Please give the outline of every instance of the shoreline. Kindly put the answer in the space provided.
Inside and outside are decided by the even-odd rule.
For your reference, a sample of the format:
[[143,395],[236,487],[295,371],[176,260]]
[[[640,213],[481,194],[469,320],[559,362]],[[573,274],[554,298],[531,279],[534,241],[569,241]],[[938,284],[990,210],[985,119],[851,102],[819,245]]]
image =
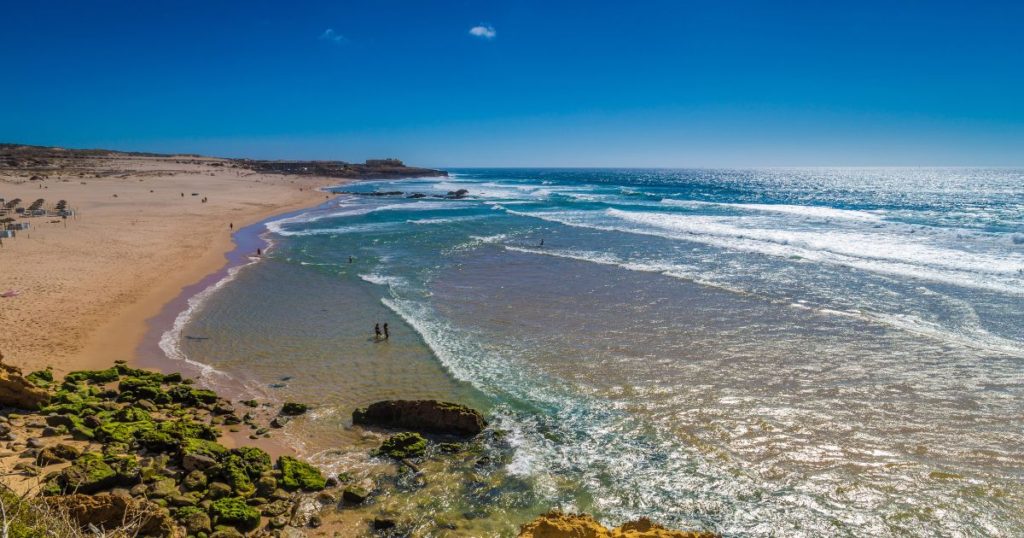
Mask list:
[[[286,208],[242,226],[229,236],[232,249],[222,252],[223,264],[211,271],[207,272],[197,281],[181,287],[174,297],[163,303],[157,314],[145,320],[145,331],[135,341],[135,349],[129,362],[132,366],[166,373],[179,372],[188,377],[194,377],[204,386],[214,389],[232,399],[258,397],[269,400],[269,394],[262,391],[257,392],[243,380],[187,357],[179,351],[180,358],[170,357],[165,345],[177,346],[177,342],[166,343],[167,336],[177,339],[181,337],[180,331],[208,297],[233,280],[239,271],[265,260],[250,255],[259,247],[265,254],[273,248],[274,242],[268,238],[266,223],[295,216],[331,203],[329,198],[312,205]],[[296,449],[278,437],[250,439],[246,430],[235,432],[224,431],[223,444],[230,448],[241,446],[257,446],[274,457],[297,454]],[[349,182],[318,186],[314,192],[328,192],[323,189],[349,184]],[[211,374],[218,377],[222,383],[212,383]]]
[[232,268],[243,264],[236,265],[232,257],[241,251],[241,245],[237,243],[235,237],[249,228],[290,213],[300,212],[313,207],[304,201],[256,215],[242,222],[238,231],[218,238],[196,263],[182,274],[172,278],[114,318],[96,332],[82,353],[96,361],[90,360],[86,365],[93,366],[101,365],[112,356],[124,356],[130,365],[167,370],[160,367],[161,359],[153,355],[148,355],[154,351],[147,345],[152,334],[174,307],[201,292],[212,282],[216,282]]

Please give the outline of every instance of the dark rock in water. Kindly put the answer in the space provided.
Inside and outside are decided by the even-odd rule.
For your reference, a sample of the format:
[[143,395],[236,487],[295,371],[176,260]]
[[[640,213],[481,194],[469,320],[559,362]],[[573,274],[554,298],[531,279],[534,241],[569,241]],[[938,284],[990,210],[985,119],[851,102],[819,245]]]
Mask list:
[[284,415],[295,416],[304,414],[308,410],[308,406],[304,404],[292,402],[286,402],[283,406],[281,410],[281,414]]
[[208,337],[204,337],[196,336],[186,335],[186,339],[199,341],[200,340],[207,340],[210,338]]
[[173,519],[155,503],[142,500],[135,500],[127,497],[105,494],[95,495],[75,494],[71,495],[45,498],[45,503],[67,515],[80,526],[91,526],[103,529],[117,529],[127,521],[137,522],[137,526],[132,531],[139,536],[176,536]]
[[391,517],[385,516],[376,516],[372,522],[372,526],[374,530],[385,530],[392,529],[397,526],[397,521]]
[[469,191],[465,189],[460,189],[455,191],[449,191],[445,197],[449,199],[461,199],[466,197],[469,193]]
[[388,400],[375,403],[367,407],[358,409],[353,412],[353,424],[378,427],[407,429],[427,433],[447,434],[462,436],[471,436],[479,434],[486,426],[486,422],[479,412],[464,405],[433,400]]
[[49,400],[49,394],[46,389],[38,386],[23,376],[19,368],[0,363],[0,407],[13,407],[23,409],[37,409]]
[[287,386],[286,384],[282,383],[273,383],[268,386],[271,388],[283,388]]
[[293,379],[293,376],[284,376],[278,379],[281,381],[289,381]]
[[426,198],[427,196],[426,194],[420,193],[415,193],[410,195],[406,198],[415,199]]
[[403,432],[392,436],[385,440],[382,444],[375,452],[378,455],[384,455],[401,460],[407,458],[422,456],[425,452],[427,445],[427,440],[415,432]]
[[277,416],[270,422],[270,426],[274,428],[283,428],[291,419],[287,416]]
[[370,494],[371,493],[367,490],[358,486],[353,485],[345,488],[342,494],[342,498],[346,503],[355,504],[360,504],[366,501]]

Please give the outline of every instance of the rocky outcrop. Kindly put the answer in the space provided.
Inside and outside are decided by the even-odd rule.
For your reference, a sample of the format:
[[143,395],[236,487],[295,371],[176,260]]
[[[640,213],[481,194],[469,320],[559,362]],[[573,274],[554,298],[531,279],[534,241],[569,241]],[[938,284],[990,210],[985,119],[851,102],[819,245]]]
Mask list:
[[367,407],[358,409],[353,412],[353,424],[398,429],[404,429],[426,433],[444,434],[462,436],[473,436],[479,434],[486,426],[486,422],[479,412],[464,405],[433,400],[388,400],[375,403]]
[[7,407],[14,407],[22,409],[36,409],[47,402],[49,398],[47,390],[34,384],[23,376],[20,369],[13,366],[2,364],[2,355],[0,355],[0,406]]
[[93,526],[97,528],[110,530],[133,524],[137,525],[136,536],[173,537],[179,536],[169,515],[155,504],[147,501],[135,500],[129,497],[105,494],[93,495],[75,494],[71,495],[43,498],[47,504],[63,513],[67,513],[81,527]]
[[671,530],[656,524],[645,518],[634,522],[630,522],[616,528],[604,527],[590,516],[582,514],[565,514],[558,512],[550,512],[523,526],[520,531],[519,538],[718,538],[717,534],[705,531],[685,531]]

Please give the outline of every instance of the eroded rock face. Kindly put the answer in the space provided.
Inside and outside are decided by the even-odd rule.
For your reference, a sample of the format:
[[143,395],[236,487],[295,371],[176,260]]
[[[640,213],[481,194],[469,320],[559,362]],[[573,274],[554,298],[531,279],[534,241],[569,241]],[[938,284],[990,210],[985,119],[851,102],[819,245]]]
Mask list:
[[718,538],[717,534],[705,531],[685,531],[671,530],[656,524],[645,518],[610,529],[600,524],[590,516],[583,514],[565,514],[558,512],[550,512],[523,526],[518,538]]
[[34,410],[38,408],[49,400],[49,395],[46,389],[36,385],[24,377],[20,369],[13,366],[2,364],[2,355],[0,355],[0,406]]
[[358,409],[353,412],[353,424],[388,428],[405,429],[426,433],[446,434],[462,436],[471,436],[479,434],[486,426],[486,422],[479,412],[464,405],[433,400],[388,400],[375,403],[367,407]]
[[127,497],[104,494],[96,495],[75,494],[64,496],[48,497],[43,499],[50,505],[65,510],[82,528],[91,525],[104,529],[115,529],[127,522],[138,521],[138,536],[171,537],[178,536],[170,516],[155,504],[147,501],[137,501]]

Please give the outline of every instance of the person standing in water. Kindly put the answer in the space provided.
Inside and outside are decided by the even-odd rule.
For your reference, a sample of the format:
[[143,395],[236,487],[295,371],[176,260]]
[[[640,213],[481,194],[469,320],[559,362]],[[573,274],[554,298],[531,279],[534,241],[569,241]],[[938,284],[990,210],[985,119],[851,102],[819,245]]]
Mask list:
[[380,340],[382,338],[382,334],[381,327],[379,323],[377,323],[374,328],[375,334],[375,338],[376,340]]
[[257,256],[262,256],[262,253],[261,248],[257,248]]
[[387,340],[389,339],[389,330],[388,323],[385,322],[383,325],[384,339]]

